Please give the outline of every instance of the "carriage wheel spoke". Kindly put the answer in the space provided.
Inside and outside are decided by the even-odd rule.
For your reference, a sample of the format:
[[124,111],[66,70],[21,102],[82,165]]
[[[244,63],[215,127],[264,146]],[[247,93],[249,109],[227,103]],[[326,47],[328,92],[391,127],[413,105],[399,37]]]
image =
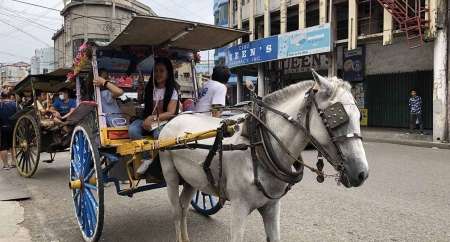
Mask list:
[[204,194],[202,194],[203,202],[203,209],[207,210],[206,209],[206,199]]
[[73,162],[71,162],[71,167],[73,170],[75,174],[75,178],[81,177],[80,176],[80,174],[78,168],[77,168],[75,163]]
[[96,200],[97,200],[94,196],[91,191],[87,189],[85,192],[85,195],[86,193],[88,199],[91,203],[92,204],[95,206],[95,210],[96,209],[98,208],[98,204]]
[[23,149],[19,148],[16,148],[16,152],[15,156],[16,160],[17,160],[19,156],[23,155]]
[[36,161],[34,156],[33,155],[31,151],[29,151],[30,163],[30,165],[33,165],[29,168],[34,169],[35,165],[36,165]]
[[84,183],[84,186],[89,189],[92,190],[97,190],[97,187],[88,183]]
[[214,206],[214,201],[213,196],[209,195],[207,196],[209,196],[209,199],[211,206],[212,209]]
[[23,155],[21,156],[19,162],[21,169],[21,171],[24,171],[25,167],[25,154],[21,154]]
[[92,224],[92,220],[91,220],[93,216],[92,215],[92,210],[91,205],[87,198],[87,196],[85,196],[84,199],[84,210],[85,222],[85,226],[86,230],[85,231],[87,236],[91,236],[91,234],[92,228],[91,230]]
[[23,159],[24,170],[22,170],[26,172],[24,173],[28,173],[28,163],[27,158],[28,160],[27,156],[27,152],[24,152]]
[[92,177],[95,172],[95,168],[93,167],[92,167],[89,172],[85,177],[84,175],[84,182],[87,183],[91,177]]
[[17,131],[18,129],[17,136],[18,136],[22,139],[25,139],[26,138],[24,134],[24,128],[22,124],[20,126],[19,124]]
[[195,204],[198,204],[199,195],[200,191],[198,189],[195,197]]

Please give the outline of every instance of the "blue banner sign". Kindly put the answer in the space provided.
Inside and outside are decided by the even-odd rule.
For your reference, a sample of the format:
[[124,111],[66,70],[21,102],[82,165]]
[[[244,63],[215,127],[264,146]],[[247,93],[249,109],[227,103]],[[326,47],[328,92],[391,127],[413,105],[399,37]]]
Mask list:
[[281,59],[293,57],[309,55],[327,52],[331,52],[331,45],[330,24],[324,24],[296,31],[295,31],[280,35],[278,41],[279,41],[278,58]]
[[242,44],[228,48],[227,63],[229,67],[233,67],[251,64],[257,63],[264,62],[277,59],[278,51],[278,36],[270,37]]
[[309,55],[323,53],[331,51],[331,32],[330,23],[320,25],[279,35],[253,41],[228,48],[227,55],[227,65],[230,67],[234,67],[282,59]]

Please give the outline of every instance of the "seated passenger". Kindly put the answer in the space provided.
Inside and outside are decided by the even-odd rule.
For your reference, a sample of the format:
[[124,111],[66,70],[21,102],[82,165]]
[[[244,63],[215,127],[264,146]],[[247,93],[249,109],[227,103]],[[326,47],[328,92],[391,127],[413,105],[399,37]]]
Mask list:
[[212,117],[220,117],[221,115],[220,108],[226,106],[226,101],[227,89],[226,85],[231,74],[227,66],[217,66],[213,69],[213,73],[211,79],[204,82],[202,88],[200,92],[199,100],[195,107],[195,112],[211,112]]
[[73,99],[69,98],[69,91],[68,89],[64,89],[60,91],[59,96],[54,101],[51,110],[55,117],[61,120],[64,120],[74,111],[76,107],[76,103],[75,99]]
[[63,123],[62,122],[62,121],[55,117],[54,116],[52,112],[50,110],[48,105],[49,103],[48,97],[46,93],[40,91],[36,91],[36,106],[41,118],[40,119],[41,125],[46,128],[56,128],[57,124]]
[[101,91],[101,96],[102,110],[106,115],[106,121],[108,127],[114,127],[125,126],[127,125],[127,121],[120,112],[122,112],[117,102],[116,98],[122,95],[124,91],[113,83],[110,80],[108,73],[104,69],[100,69],[98,78],[94,79],[94,85],[100,87]]
[[37,91],[36,90],[36,95],[37,99],[36,102],[38,111],[40,111],[40,113],[44,115],[46,111],[48,111],[47,94],[43,92]]
[[[151,135],[155,138],[158,138],[161,127],[155,128],[158,124],[158,122],[167,121],[174,117],[177,113],[178,107],[178,95],[174,78],[174,72],[172,64],[170,60],[166,58],[156,58],[155,63],[154,78],[150,80],[145,89],[144,100],[144,112],[143,119],[136,120],[129,126],[129,135],[131,139],[141,139],[146,135]],[[136,172],[139,174],[144,174],[152,162],[148,154],[144,153],[144,158],[141,165]]]

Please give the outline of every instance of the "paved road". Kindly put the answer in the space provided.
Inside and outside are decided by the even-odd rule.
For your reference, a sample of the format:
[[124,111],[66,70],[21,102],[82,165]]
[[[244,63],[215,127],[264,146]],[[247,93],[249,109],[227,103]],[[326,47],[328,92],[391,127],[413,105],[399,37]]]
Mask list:
[[[303,181],[299,184],[282,200],[282,241],[450,241],[450,175],[450,150],[438,150],[387,144],[368,143],[365,145],[370,167],[370,176],[365,185],[356,189],[348,189],[336,186],[333,180],[328,180],[323,184],[317,184],[311,173],[306,173]],[[42,164],[32,180],[20,178],[11,172],[7,175],[16,183],[28,187],[33,199],[21,202],[25,212],[25,220],[21,225],[29,230],[34,241],[82,241],[74,216],[70,194],[67,188],[68,165],[67,154],[58,154],[55,164]],[[102,241],[173,241],[174,232],[165,190],[163,189],[138,194],[132,199],[115,195],[112,187],[108,187],[105,195],[106,215]],[[189,221],[189,233],[192,241],[229,241],[230,206],[228,205],[212,218],[205,218],[191,211]],[[256,212],[249,217],[246,233],[246,241],[265,241],[262,221]],[[306,157],[312,157],[314,152],[307,152]]]

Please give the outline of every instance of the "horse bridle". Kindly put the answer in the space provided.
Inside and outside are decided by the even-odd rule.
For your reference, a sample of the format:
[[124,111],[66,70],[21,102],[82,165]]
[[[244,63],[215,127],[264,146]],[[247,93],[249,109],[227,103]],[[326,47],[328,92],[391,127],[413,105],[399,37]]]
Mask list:
[[[315,96],[317,91],[313,86],[306,94],[305,117],[304,126],[302,119],[302,113],[303,107],[300,108],[295,118],[266,104],[262,99],[255,96],[253,97],[252,108],[252,112],[247,112],[250,116],[249,135],[254,174],[254,183],[263,194],[270,199],[278,199],[285,195],[293,185],[301,181],[303,174],[303,166],[317,174],[317,180],[323,183],[325,176],[335,176],[337,181],[340,182],[340,177],[344,172],[344,157],[338,143],[355,138],[362,139],[361,135],[355,132],[349,133],[339,136],[334,136],[334,130],[349,122],[349,118],[342,103],[338,102],[333,104],[322,110],[318,105]],[[322,159],[318,158],[317,169],[305,163],[301,158],[294,157],[287,147],[281,141],[277,135],[266,125],[265,118],[266,111],[269,111],[281,117],[301,130],[305,135],[309,142],[318,150],[319,156],[323,155],[339,174],[335,175],[326,175],[322,170],[324,165]],[[337,157],[333,158],[332,154],[311,134],[310,126],[311,112],[314,105],[321,118],[326,130],[337,153]],[[283,194],[278,197],[271,196],[265,189],[258,178],[257,164],[261,164],[264,169],[280,180],[289,184]],[[295,172],[290,167],[287,170],[275,156],[272,145],[268,137],[271,136],[286,154],[294,160],[294,164]]]

